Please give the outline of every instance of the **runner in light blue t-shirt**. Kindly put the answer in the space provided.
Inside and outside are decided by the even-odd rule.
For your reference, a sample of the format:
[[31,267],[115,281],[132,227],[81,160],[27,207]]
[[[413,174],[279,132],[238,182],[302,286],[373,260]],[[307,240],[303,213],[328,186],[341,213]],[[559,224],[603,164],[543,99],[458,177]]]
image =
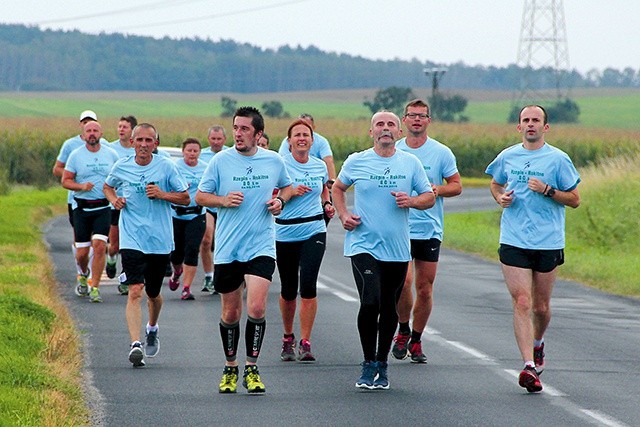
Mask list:
[[[74,192],[73,211],[73,219],[75,235],[76,261],[80,268],[76,290],[78,296],[89,296],[91,302],[102,302],[99,289],[101,273],[105,266],[105,255],[110,223],[110,213],[109,204],[105,197],[103,190],[104,180],[114,164],[118,159],[117,153],[106,145],[101,144],[102,129],[98,121],[90,121],[85,125],[82,136],[85,143],[73,151],[68,157],[62,179],[63,187]],[[89,263],[92,271],[100,273],[92,276],[91,287],[89,291]],[[90,252],[92,248],[94,256],[90,262]]]
[[[317,308],[317,280],[326,245],[326,225],[323,216],[333,217],[334,212],[327,183],[328,177],[326,164],[321,160],[309,155],[313,142],[313,129],[307,121],[298,118],[288,127],[288,139],[292,152],[284,156],[285,164],[294,184],[294,194],[287,207],[280,216],[276,218],[276,258],[281,282],[280,303],[284,332],[281,356],[281,360],[286,361],[298,360],[304,362],[312,362],[316,359],[311,350],[310,338]],[[293,329],[298,295],[300,295],[300,336],[299,351],[297,357],[295,353],[296,342]]]
[[[258,110],[252,107],[241,107],[234,114],[233,121],[234,149],[225,150],[214,156],[204,174],[195,199],[199,205],[218,208],[218,218],[216,228],[214,287],[220,294],[222,303],[220,329],[226,360],[225,366],[219,388],[220,393],[236,393],[239,372],[237,357],[244,289],[246,288],[246,307],[247,319],[245,331],[246,362],[243,372],[244,384],[249,393],[264,393],[266,389],[256,365],[264,337],[267,294],[275,267],[275,236],[273,216],[279,215],[292,194],[291,181],[282,159],[277,153],[259,148],[256,143],[264,131],[264,119]],[[273,197],[274,188],[280,189],[277,197]]]
[[492,176],[490,187],[494,199],[503,208],[500,226],[500,240],[499,255],[506,284],[511,296],[514,310],[513,322],[516,341],[525,365],[519,376],[518,384],[529,392],[539,392],[543,388],[539,378],[545,366],[544,353],[544,334],[551,319],[550,301],[558,266],[564,263],[565,230],[565,206],[577,208],[581,202],[578,187],[580,177],[568,155],[545,142],[545,133],[549,131],[546,111],[539,105],[524,106],[519,115],[518,132],[522,134],[522,142],[504,150],[486,167],[486,173]]
[[[409,355],[412,363],[427,363],[427,358],[422,349],[421,335],[426,328],[432,310],[433,298],[433,288],[436,276],[443,233],[444,211],[444,198],[461,194],[462,188],[455,157],[449,148],[428,136],[427,130],[431,121],[429,107],[422,99],[415,99],[406,104],[402,120],[408,136],[396,142],[396,148],[413,154],[419,158],[430,181],[436,197],[436,205],[430,209],[424,210],[410,209],[409,221],[411,244],[411,259],[403,288],[397,307],[399,320],[398,332],[394,339],[392,354],[396,359],[404,359]],[[414,280],[416,297],[414,302],[413,294]],[[411,316],[413,321],[410,326]]]
[[[398,318],[396,309],[397,299],[404,281],[410,257],[409,230],[409,208],[428,209],[434,205],[435,198],[426,174],[419,160],[413,155],[396,149],[395,142],[401,133],[400,121],[396,115],[390,112],[379,112],[372,116],[370,134],[374,144],[373,148],[350,155],[345,162],[333,187],[334,203],[342,224],[347,231],[344,246],[344,255],[350,257],[356,285],[360,296],[360,307],[358,315],[358,329],[364,357],[361,376],[356,383],[356,387],[370,389],[388,389],[387,360]],[[346,191],[353,184],[355,188],[353,213],[347,209]]]
[[[217,216],[217,209],[214,207],[205,208],[206,212],[206,224],[205,231],[200,248],[200,255],[202,262],[205,277],[203,281],[202,292],[207,292],[212,294],[216,294],[213,285],[213,252],[215,247],[214,232]],[[213,125],[208,129],[207,140],[209,146],[201,150],[199,160],[209,163],[214,155],[229,148],[226,144],[226,129],[221,125]]]
[[[312,157],[316,157],[324,161],[327,167],[329,179],[327,183],[330,190],[336,178],[336,170],[331,147],[328,140],[326,138],[315,131],[315,121],[311,114],[305,113],[301,113],[298,118],[308,121],[314,131],[313,136],[314,141],[309,154]],[[284,156],[290,152],[290,146],[287,138],[284,138],[278,150],[279,154]]]
[[[154,126],[143,122],[134,128],[132,135],[136,155],[119,160],[113,167],[105,182],[105,194],[112,205],[121,211],[119,226],[122,264],[124,271],[119,280],[129,286],[126,315],[131,342],[129,361],[136,367],[145,366],[144,356],[155,357],[159,352],[158,319],[162,305],[162,297],[160,293],[169,256],[174,247],[171,211],[171,204],[186,206],[190,203],[187,183],[178,171],[175,163],[169,159],[154,155],[153,151],[157,146],[157,132]],[[140,340],[142,293],[144,289],[148,298],[148,319],[144,347]],[[116,188],[122,188],[123,196],[117,196]]]
[[[70,154],[73,150],[83,145],[84,141],[81,135],[77,135],[77,136],[70,138],[63,143],[60,149],[52,170],[53,176],[60,178],[63,176],[64,168]],[[82,132],[84,127],[84,125],[91,121],[97,121],[97,117],[96,113],[90,110],[85,110],[80,115],[79,122],[79,126]],[[73,228],[73,206],[72,208],[73,195],[73,191],[68,191],[67,196],[68,220]],[[76,259],[76,248],[74,242],[71,246],[74,259]],[[80,277],[82,270],[76,261],[76,267],[77,273]],[[107,144],[106,140],[101,139],[100,144]],[[90,250],[90,258],[92,255],[92,250]],[[73,240],[75,243],[75,235]]]
[[[119,139],[109,143],[109,147],[113,148],[118,154],[120,158],[124,158],[135,155],[135,150],[132,143],[131,138],[133,128],[137,125],[137,118],[131,116],[123,116],[119,119],[117,130]],[[109,241],[106,266],[105,269],[106,273],[109,278],[114,278],[117,271],[117,262],[119,251],[119,229],[118,225],[119,221],[120,211],[112,207],[111,212],[111,225],[109,233]],[[128,291],[128,286],[121,283],[118,286],[118,290],[121,295],[127,295]],[[122,196],[121,190],[117,196]]]
[[201,148],[200,141],[194,138],[187,138],[182,144],[183,158],[176,161],[176,165],[178,170],[187,182],[191,203],[187,206],[172,205],[172,210],[175,248],[171,253],[172,275],[169,280],[170,290],[175,291],[180,287],[180,277],[184,271],[183,288],[181,295],[181,300],[191,300],[196,299],[191,292],[191,286],[197,271],[199,251],[206,225],[205,209],[196,203],[195,198],[199,183],[208,164],[199,159]]

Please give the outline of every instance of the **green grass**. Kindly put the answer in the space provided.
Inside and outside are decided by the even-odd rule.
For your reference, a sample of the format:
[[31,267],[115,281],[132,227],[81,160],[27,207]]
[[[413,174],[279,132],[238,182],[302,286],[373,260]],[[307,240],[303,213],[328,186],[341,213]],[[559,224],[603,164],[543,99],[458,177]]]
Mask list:
[[[581,170],[582,182],[579,187],[582,203],[578,209],[567,208],[566,227],[566,262],[559,270],[561,276],[578,281],[610,293],[631,296],[640,296],[640,270],[637,265],[640,254],[640,221],[636,211],[640,197],[640,157],[633,159],[615,159],[597,167]],[[485,258],[497,261],[500,212],[499,208],[489,212],[446,214],[444,246],[477,254]]]
[[[174,95],[170,93],[161,94],[123,93],[99,94],[87,100],[84,95],[62,94],[58,97],[51,97],[43,95],[25,96],[2,92],[0,96],[0,117],[11,117],[15,118],[26,117],[76,117],[82,110],[89,109],[95,110],[99,117],[112,118],[132,113],[139,118],[152,117],[156,118],[185,117],[218,117],[222,112],[219,94],[212,94],[208,97],[198,94],[186,94]],[[328,100],[314,101],[312,97],[308,100],[288,99],[281,100],[285,111],[294,117],[303,112],[311,112],[319,117],[354,119],[370,116],[369,110],[360,102],[352,101],[334,101]],[[235,95],[229,96],[238,101],[238,106],[245,105],[261,106],[265,101],[279,100],[278,94],[259,95]]]
[[[100,117],[117,118],[124,114],[134,114],[140,119],[167,117],[218,117],[222,111],[219,99],[225,94],[120,92],[20,93],[5,92],[0,94],[0,117],[74,117],[81,111],[88,108],[96,111]],[[363,105],[364,97],[372,98],[375,90],[330,91],[254,94],[227,94],[230,98],[238,100],[238,105],[250,105],[261,106],[264,102],[274,100],[282,102],[285,112],[295,117],[302,112],[308,112],[319,118],[359,119],[369,117],[371,112]],[[632,89],[625,91],[594,89],[582,89],[572,96],[581,108],[580,122],[577,126],[585,126],[591,128],[611,128],[633,130],[640,130],[640,121],[636,120],[637,112],[640,101],[640,91]],[[506,124],[511,105],[510,93],[500,93],[497,100],[483,101],[488,98],[469,93],[469,102],[465,113],[473,124]],[[465,91],[450,91],[464,95]]]
[[[579,123],[572,126],[585,126],[591,128],[611,128],[633,130],[640,130],[640,123],[637,119],[638,108],[640,107],[640,93],[634,91],[627,95],[607,96],[587,96],[574,98],[580,109]],[[507,118],[511,109],[511,101],[502,101],[478,102],[470,102],[465,112],[472,123],[487,124],[494,124],[507,123]]]
[[64,210],[60,203],[65,197],[65,192],[60,188],[46,191],[23,190],[0,198],[0,210],[4,213],[0,217],[0,425],[38,426],[42,425],[71,426],[87,424],[87,414],[82,399],[78,370],[80,363],[77,359],[75,329],[68,314],[60,301],[47,252],[42,242],[39,224],[47,218]]

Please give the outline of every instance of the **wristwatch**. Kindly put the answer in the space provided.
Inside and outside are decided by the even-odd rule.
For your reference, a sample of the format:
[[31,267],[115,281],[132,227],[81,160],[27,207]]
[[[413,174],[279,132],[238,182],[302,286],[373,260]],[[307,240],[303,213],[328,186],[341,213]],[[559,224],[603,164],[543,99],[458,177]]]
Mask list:
[[551,198],[555,194],[556,190],[552,187],[551,186],[545,195],[545,197],[547,197]]

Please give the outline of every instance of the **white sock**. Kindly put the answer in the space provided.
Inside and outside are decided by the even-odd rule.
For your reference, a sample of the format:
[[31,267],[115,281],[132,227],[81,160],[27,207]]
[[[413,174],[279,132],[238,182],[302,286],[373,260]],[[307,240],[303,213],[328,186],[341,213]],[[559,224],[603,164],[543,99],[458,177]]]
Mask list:
[[539,340],[535,340],[534,338],[534,347],[540,347],[544,342],[544,338],[543,338]]
[[148,332],[154,332],[158,330],[158,325],[152,326],[147,323],[146,330]]
[[83,273],[81,268],[77,261],[76,255],[77,249],[74,242],[73,244],[72,242],[72,251],[77,271],[77,275],[78,273],[79,275]]

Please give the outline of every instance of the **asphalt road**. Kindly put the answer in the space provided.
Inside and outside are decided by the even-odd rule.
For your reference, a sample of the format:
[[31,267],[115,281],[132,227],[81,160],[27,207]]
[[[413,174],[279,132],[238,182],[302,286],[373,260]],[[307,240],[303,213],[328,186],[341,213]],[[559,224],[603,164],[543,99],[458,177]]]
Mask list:
[[[66,217],[57,217],[47,225],[45,233],[61,295],[77,322],[84,344],[86,398],[95,425],[118,426],[143,424],[153,426],[256,425],[273,426],[288,425],[349,426],[383,425],[478,426],[640,426],[640,401],[635,384],[640,375],[638,352],[640,340],[640,301],[608,295],[571,282],[558,281],[552,302],[553,318],[546,336],[547,367],[541,377],[545,390],[532,396],[516,384],[521,363],[513,336],[511,303],[497,264],[443,249],[436,285],[434,311],[422,341],[429,364],[417,365],[391,359],[389,370],[391,390],[370,392],[354,388],[362,358],[356,327],[357,296],[348,260],[342,256],[343,233],[336,219],[329,224],[328,243],[319,283],[319,309],[312,339],[312,349],[319,361],[313,365],[279,361],[282,327],[278,306],[279,283],[277,272],[270,290],[266,336],[259,361],[260,373],[268,389],[264,396],[250,396],[240,386],[237,395],[222,395],[216,392],[224,361],[218,329],[220,297],[202,294],[196,289],[196,301],[181,301],[178,293],[163,287],[165,302],[159,323],[161,343],[160,355],[147,361],[147,367],[134,370],[128,360],[129,340],[124,318],[125,297],[118,295],[115,280],[103,281],[103,304],[93,304],[74,295],[75,271],[70,248],[71,232]],[[486,209],[496,207],[487,190],[468,189],[457,199],[447,200],[445,211]],[[239,348],[240,358],[244,353],[243,338]]]

